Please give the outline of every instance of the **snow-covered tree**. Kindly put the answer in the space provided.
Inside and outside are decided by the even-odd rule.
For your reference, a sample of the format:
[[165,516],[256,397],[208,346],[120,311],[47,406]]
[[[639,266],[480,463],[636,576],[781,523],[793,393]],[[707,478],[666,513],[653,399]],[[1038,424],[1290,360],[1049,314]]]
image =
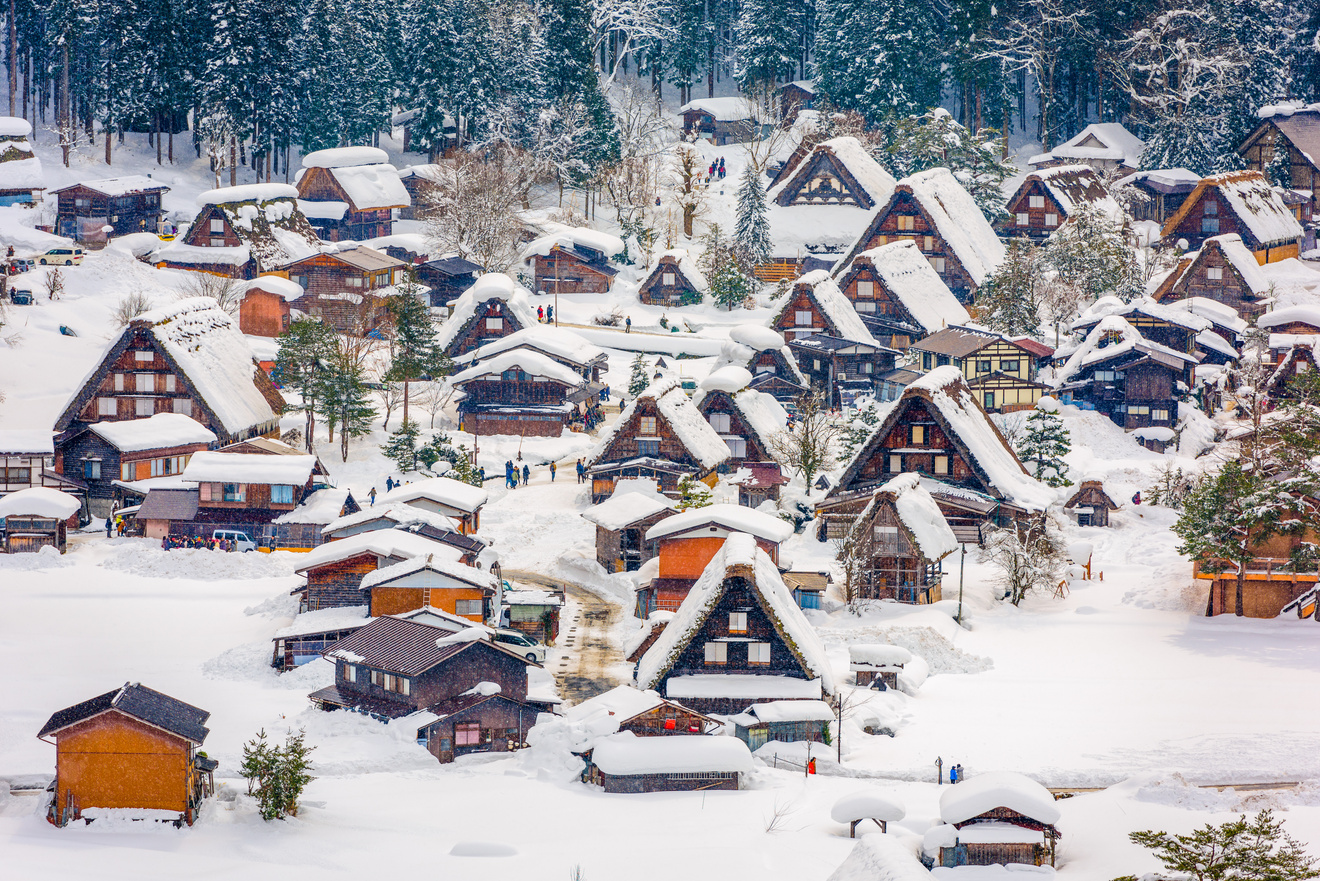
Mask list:
[[993,330],[1010,335],[1028,335],[1036,333],[1040,324],[1040,291],[1047,268],[1039,249],[1026,240],[1014,239],[1009,243],[1006,259],[983,283],[977,293],[976,311],[980,321]]
[[985,538],[982,553],[983,559],[998,570],[998,582],[1005,591],[1004,598],[1016,606],[1029,594],[1053,590],[1062,579],[1065,562],[1061,539],[1038,523],[1020,530],[1015,523],[992,530]]
[[280,385],[296,393],[298,400],[289,402],[289,409],[305,413],[304,435],[307,453],[314,452],[315,415],[321,408],[320,401],[323,390],[322,375],[336,348],[335,335],[329,327],[318,320],[304,318],[293,322],[287,330],[278,337],[278,349],[273,377]]
[[742,92],[764,100],[773,92],[776,82],[781,79],[791,79],[802,57],[802,45],[810,22],[810,4],[799,0],[741,0],[734,36],[736,49],[734,75]]
[[1313,857],[1306,856],[1306,847],[1286,832],[1281,822],[1274,820],[1272,810],[1261,810],[1250,822],[1244,815],[1219,825],[1208,824],[1188,834],[1178,834],[1149,830],[1129,833],[1131,841],[1148,849],[1172,873],[1178,877],[1224,881],[1231,879],[1266,878],[1276,881],[1305,881],[1320,876]]
[[673,151],[662,175],[662,181],[669,192],[670,198],[676,205],[682,216],[682,234],[690,239],[694,231],[694,221],[704,210],[706,203],[706,191],[701,179],[703,172],[702,158],[695,148],[687,144],[679,144]]
[[456,253],[494,271],[505,269],[517,255],[521,225],[518,214],[524,207],[527,192],[535,176],[535,165],[527,162],[527,154],[519,151],[496,149],[487,151],[481,156],[464,151],[443,162],[435,175],[434,184],[420,206],[428,234],[441,251]]
[[381,451],[384,456],[396,464],[400,471],[405,472],[417,470],[420,452],[419,446],[420,430],[414,421],[405,418],[395,431],[390,434],[385,444],[381,446]]
[[1085,297],[1092,300],[1111,294],[1127,302],[1143,294],[1144,288],[1134,252],[1128,241],[1128,231],[1125,226],[1092,204],[1078,206],[1069,216],[1067,222],[1052,235],[1044,247],[1044,258],[1062,281],[1074,287]]
[[409,421],[409,385],[414,380],[447,375],[452,369],[452,364],[436,343],[436,329],[427,305],[423,300],[415,278],[411,276],[401,287],[399,293],[389,299],[390,315],[393,323],[391,364],[385,378],[389,381],[401,382],[403,386],[402,418],[406,425]]
[[765,195],[760,174],[749,164],[744,170],[737,193],[737,206],[734,242],[744,262],[751,266],[756,266],[770,261],[773,247],[767,215]]
[[716,304],[731,310],[734,306],[742,304],[754,290],[755,279],[744,270],[735,242],[726,236],[718,224],[712,224],[702,241],[703,249],[699,264],[708,281],[710,295]]
[[322,386],[320,407],[326,419],[331,442],[336,426],[340,432],[340,444],[341,460],[346,462],[351,440],[370,434],[376,413],[361,357],[356,356],[356,347],[341,338],[336,351],[321,379]]
[[1045,408],[1039,404],[1026,419],[1022,434],[1016,446],[1016,453],[1035,478],[1053,487],[1070,486],[1071,482],[1066,477],[1067,465],[1063,458],[1071,451],[1070,435],[1056,411],[1057,405]]
[[634,400],[649,386],[651,380],[648,367],[643,355],[639,353],[632,362],[628,393]]

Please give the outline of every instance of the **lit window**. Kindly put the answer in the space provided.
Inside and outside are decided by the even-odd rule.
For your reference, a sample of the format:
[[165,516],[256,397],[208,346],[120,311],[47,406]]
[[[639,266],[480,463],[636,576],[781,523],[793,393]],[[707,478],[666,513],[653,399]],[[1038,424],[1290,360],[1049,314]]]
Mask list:
[[817,371],[821,370],[821,361],[818,359],[813,359],[813,370]]
[[771,644],[767,642],[753,642],[748,644],[748,665],[770,665]]
[[733,634],[742,634],[748,631],[747,612],[729,612],[729,632]]
[[899,215],[897,218],[897,229],[901,231],[914,231],[914,217],[909,215]]
[[934,460],[934,473],[938,475],[947,475],[949,472],[949,456],[936,456]]
[[117,404],[115,398],[106,397],[98,398],[98,407],[97,411],[99,416],[117,416]]
[[915,425],[911,427],[911,443],[914,445],[920,445],[926,443],[926,427],[921,425]]
[[902,458],[900,454],[891,454],[889,458],[889,473],[902,473]]
[[856,285],[858,298],[869,299],[874,298],[874,283],[870,281],[858,281]]
[[731,419],[729,414],[725,413],[711,413],[708,418],[709,423],[714,430],[719,433],[729,433],[731,430]]
[[862,366],[862,373],[867,374],[872,374],[874,371],[874,364],[871,362],[865,362]]
[[1162,409],[1156,409],[1151,412],[1152,421],[1169,421],[1169,411]]
[[639,433],[642,435],[655,435],[657,430],[657,422],[656,417],[650,416],[644,416],[639,418]]
[[727,663],[727,644],[722,642],[707,642],[705,645],[705,663],[709,665],[723,665]]

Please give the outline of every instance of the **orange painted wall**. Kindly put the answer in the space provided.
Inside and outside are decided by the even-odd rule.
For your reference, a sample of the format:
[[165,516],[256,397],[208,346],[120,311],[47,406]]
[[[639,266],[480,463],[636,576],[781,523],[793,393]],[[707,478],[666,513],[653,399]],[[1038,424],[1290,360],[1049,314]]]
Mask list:
[[[721,537],[702,537],[672,539],[661,542],[659,550],[659,578],[697,579],[714,556],[724,544],[725,539]],[[757,543],[777,565],[778,559],[778,545],[758,538]]]
[[[456,603],[460,600],[483,600],[483,592],[477,588],[462,589],[452,588],[430,588],[428,597],[422,588],[410,587],[380,587],[370,590],[370,615],[375,616],[400,614],[421,608],[427,605],[456,615]],[[482,622],[482,616],[478,614],[460,616],[478,623]]]
[[57,736],[57,805],[66,805],[66,792],[72,790],[79,810],[95,807],[155,809],[185,812],[192,785],[191,745],[186,740],[173,736],[116,712],[108,712],[68,729]]

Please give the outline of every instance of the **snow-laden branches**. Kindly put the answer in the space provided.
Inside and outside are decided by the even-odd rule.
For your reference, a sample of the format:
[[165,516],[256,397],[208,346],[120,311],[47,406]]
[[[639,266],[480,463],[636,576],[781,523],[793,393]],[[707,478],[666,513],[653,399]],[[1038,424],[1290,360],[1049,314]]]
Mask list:
[[637,45],[647,42],[666,42],[678,34],[671,15],[673,0],[593,0],[590,25],[594,53],[599,57],[602,49],[613,36],[612,56],[606,75],[606,83],[613,82],[621,63]]

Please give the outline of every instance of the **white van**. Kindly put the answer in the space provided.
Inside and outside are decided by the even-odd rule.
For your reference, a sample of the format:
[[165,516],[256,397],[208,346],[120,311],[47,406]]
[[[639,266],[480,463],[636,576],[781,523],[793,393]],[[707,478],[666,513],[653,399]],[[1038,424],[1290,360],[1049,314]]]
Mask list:
[[522,655],[528,660],[540,664],[544,664],[547,654],[547,646],[531,641],[525,634],[513,629],[497,629],[495,635],[495,641],[510,650]]
[[37,255],[36,259],[41,265],[56,264],[72,265],[81,264],[84,258],[84,252],[82,248],[72,247],[73,248],[60,247],[50,249]]
[[256,542],[247,533],[233,530],[214,530],[212,536],[217,541],[224,539],[231,542],[233,550],[244,552],[254,551],[258,548]]

